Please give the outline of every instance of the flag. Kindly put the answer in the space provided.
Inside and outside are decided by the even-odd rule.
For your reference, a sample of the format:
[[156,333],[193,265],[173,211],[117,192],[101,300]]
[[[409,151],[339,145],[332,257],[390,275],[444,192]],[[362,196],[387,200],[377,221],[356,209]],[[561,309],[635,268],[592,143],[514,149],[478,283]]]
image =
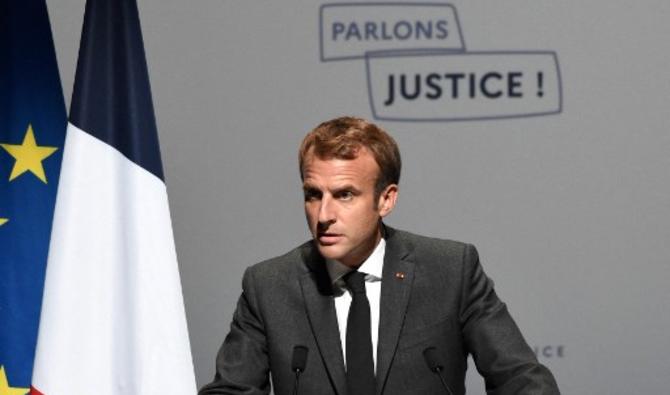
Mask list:
[[45,282],[43,303],[31,393],[49,395],[154,395],[177,395],[194,394],[196,390],[183,302],[146,63],[136,0],[87,0],[79,55],[66,138]]
[[30,385],[38,326],[46,261],[67,119],[45,0],[3,0],[0,4],[0,394],[25,395]]

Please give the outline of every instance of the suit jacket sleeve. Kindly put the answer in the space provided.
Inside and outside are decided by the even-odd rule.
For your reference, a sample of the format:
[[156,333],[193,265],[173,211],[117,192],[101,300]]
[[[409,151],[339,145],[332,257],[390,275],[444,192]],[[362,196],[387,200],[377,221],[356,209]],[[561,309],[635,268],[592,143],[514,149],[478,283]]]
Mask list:
[[200,389],[199,395],[265,395],[270,393],[268,352],[263,320],[259,313],[252,271],[247,269],[243,278],[243,291],[238,302],[229,333],[226,337],[217,355],[216,362],[216,371],[214,381]]
[[466,245],[463,264],[462,294],[460,312],[460,318],[465,342],[472,355],[479,372],[485,379],[486,388],[488,395],[541,395],[560,394],[557,385],[550,371],[538,362],[533,352],[525,341],[519,329],[511,317],[504,303],[499,300],[493,288],[493,283],[483,272],[476,250],[473,245]]

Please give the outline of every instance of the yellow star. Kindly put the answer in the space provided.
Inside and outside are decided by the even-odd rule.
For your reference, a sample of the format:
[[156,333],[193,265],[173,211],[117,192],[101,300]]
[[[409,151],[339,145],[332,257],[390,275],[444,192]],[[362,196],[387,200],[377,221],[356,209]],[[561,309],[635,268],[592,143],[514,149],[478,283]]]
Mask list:
[[9,178],[10,182],[27,171],[31,172],[46,184],[47,182],[45,173],[42,165],[42,161],[51,155],[58,149],[57,147],[39,146],[36,143],[32,127],[33,126],[29,125],[23,141],[21,145],[5,144],[0,144],[6,151],[16,159],[15,163]]
[[7,218],[0,218],[0,226],[1,226],[8,222],[10,220]]
[[10,387],[5,373],[4,366],[0,365],[0,395],[27,395],[29,388]]

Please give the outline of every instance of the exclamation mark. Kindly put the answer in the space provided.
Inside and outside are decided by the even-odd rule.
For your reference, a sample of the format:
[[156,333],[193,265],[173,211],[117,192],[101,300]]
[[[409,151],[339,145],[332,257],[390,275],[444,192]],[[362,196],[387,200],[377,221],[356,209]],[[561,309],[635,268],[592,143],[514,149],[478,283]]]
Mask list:
[[538,90],[538,94],[537,92],[538,97],[542,97],[543,95],[543,72],[538,72],[537,74]]

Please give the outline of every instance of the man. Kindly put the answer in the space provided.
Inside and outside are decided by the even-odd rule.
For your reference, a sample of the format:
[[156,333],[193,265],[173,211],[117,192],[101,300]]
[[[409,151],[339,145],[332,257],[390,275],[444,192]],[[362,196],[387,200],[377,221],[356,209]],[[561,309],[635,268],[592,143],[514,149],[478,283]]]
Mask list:
[[307,359],[300,373],[298,393],[313,395],[396,395],[463,394],[468,354],[472,355],[489,394],[559,394],[552,374],[538,362],[481,268],[475,247],[459,242],[422,237],[385,226],[381,220],[392,211],[396,203],[401,165],[400,156],[395,140],[375,125],[359,118],[341,117],[321,124],[306,136],[300,148],[300,172],[303,184],[307,222],[313,239],[284,255],[250,267],[243,277],[243,290],[228,335],[217,355],[215,380],[201,389],[200,394],[267,394],[270,390],[270,375],[275,395],[292,394],[297,382],[291,363],[298,345],[307,349]]

